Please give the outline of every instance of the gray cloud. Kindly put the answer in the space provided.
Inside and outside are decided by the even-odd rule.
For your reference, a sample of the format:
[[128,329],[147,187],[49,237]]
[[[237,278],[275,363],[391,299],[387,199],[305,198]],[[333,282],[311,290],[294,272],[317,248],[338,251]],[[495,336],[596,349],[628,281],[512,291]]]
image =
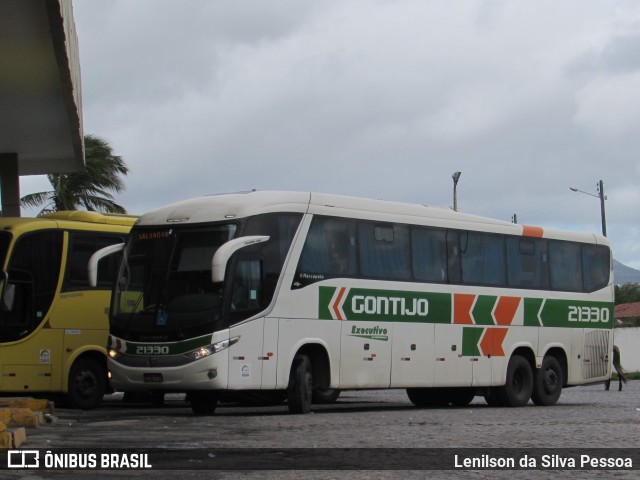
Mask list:
[[618,259],[640,268],[637,201],[640,106],[637,46],[640,41],[640,8],[634,1],[491,1],[445,2],[416,0],[324,1],[191,1],[185,4],[155,0],[97,2],[76,0],[74,4],[82,64],[85,130],[106,137],[131,167],[127,190],[119,200],[136,213],[176,200],[208,193],[256,188],[322,191],[441,205],[451,205],[452,171],[463,171],[459,186],[459,205],[465,211],[509,220],[515,212],[524,223],[599,231],[598,200],[568,191],[571,185],[594,192],[597,180],[605,180],[610,236]]

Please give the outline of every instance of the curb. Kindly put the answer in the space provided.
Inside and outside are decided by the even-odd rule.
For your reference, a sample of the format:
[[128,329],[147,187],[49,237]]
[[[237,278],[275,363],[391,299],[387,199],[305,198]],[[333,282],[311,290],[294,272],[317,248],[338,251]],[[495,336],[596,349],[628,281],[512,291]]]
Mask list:
[[0,398],[0,449],[18,448],[27,438],[25,427],[37,427],[43,423],[51,423],[56,419],[51,415],[54,411],[53,403],[45,399],[36,399],[28,397],[10,397],[6,398]]

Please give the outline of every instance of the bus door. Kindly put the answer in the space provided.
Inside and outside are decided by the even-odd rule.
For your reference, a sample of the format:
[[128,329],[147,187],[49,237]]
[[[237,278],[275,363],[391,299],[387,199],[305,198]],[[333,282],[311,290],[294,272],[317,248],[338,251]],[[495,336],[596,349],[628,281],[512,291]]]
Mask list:
[[56,377],[56,387],[60,380],[60,368],[62,349],[62,340],[59,330],[44,327],[35,332],[31,337],[13,344],[3,345],[0,358],[2,366],[2,380],[0,386],[3,391],[14,392],[48,391],[52,389],[52,376]]
[[[230,328],[230,338],[239,337],[239,341],[229,348],[229,389],[260,389],[262,382],[263,346],[265,321],[263,317],[238,323]],[[262,310],[262,260],[240,255],[233,265],[230,291],[226,296],[226,309],[231,320],[248,318]]]
[[229,361],[229,380],[228,389],[260,389],[262,376],[262,351],[264,327],[264,318],[260,318],[230,328],[230,338],[234,338],[239,337],[239,341],[233,345],[228,349]]
[[63,236],[61,231],[38,231],[21,237],[14,248],[7,271],[7,285],[15,291],[10,305],[4,305],[0,314],[0,339],[4,345],[0,350],[0,362],[2,366],[2,390],[19,392],[50,390],[52,385],[52,374],[59,380],[60,375],[59,368],[52,372],[52,365],[59,365],[62,353],[62,340],[60,332],[51,324],[51,308],[57,293],[62,253]]

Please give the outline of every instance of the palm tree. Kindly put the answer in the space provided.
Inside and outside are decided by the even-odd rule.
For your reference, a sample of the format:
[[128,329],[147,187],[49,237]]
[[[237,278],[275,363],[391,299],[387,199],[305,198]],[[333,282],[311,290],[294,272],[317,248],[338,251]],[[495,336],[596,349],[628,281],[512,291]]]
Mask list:
[[91,135],[84,135],[86,167],[83,171],[65,174],[51,174],[47,176],[54,190],[29,194],[21,198],[21,207],[37,207],[43,204],[45,205],[38,215],[64,210],[75,210],[81,207],[90,211],[98,211],[110,213],[126,213],[125,208],[116,203],[109,191],[119,192],[124,190],[124,183],[120,175],[128,175],[128,168],[122,158],[114,154],[108,142],[98,137]]

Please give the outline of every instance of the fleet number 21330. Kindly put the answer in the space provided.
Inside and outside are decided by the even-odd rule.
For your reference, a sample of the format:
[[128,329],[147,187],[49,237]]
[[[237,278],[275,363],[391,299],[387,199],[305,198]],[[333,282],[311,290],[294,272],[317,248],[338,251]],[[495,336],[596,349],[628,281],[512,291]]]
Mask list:
[[142,345],[136,347],[136,354],[141,355],[165,355],[169,353],[169,346],[151,345]]
[[568,320],[571,322],[586,322],[597,323],[599,322],[608,323],[610,318],[610,310],[605,307],[569,306]]

